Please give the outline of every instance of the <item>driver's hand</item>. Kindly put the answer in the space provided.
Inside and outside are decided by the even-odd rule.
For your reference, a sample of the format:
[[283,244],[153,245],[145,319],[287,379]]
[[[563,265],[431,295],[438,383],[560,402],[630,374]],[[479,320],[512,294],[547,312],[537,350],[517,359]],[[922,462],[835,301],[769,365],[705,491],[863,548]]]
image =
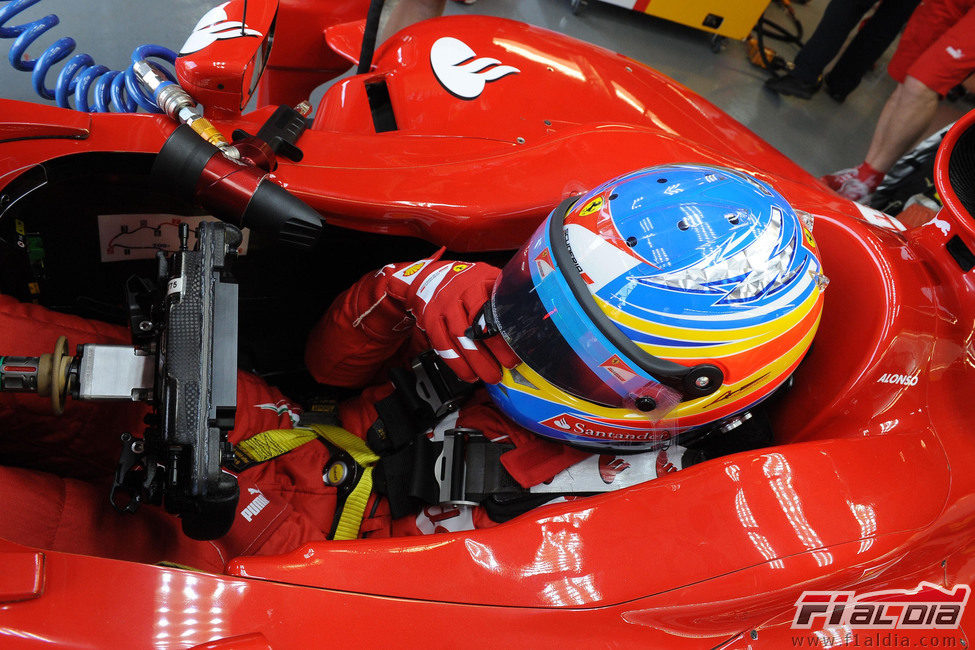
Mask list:
[[499,334],[480,341],[473,341],[465,335],[465,330],[472,325],[478,312],[490,298],[495,281],[500,272],[496,267],[483,263],[437,261],[430,264],[423,270],[423,277],[414,282],[407,298],[407,306],[413,314],[419,327],[423,330],[436,352],[461,379],[468,382],[482,380],[487,383],[499,383],[502,378],[501,366],[512,368],[521,362]]

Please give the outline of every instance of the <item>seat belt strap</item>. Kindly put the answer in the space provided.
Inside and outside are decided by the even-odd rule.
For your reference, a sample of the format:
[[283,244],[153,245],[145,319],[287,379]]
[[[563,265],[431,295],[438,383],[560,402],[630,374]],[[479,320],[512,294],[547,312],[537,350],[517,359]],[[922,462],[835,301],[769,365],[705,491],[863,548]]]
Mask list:
[[[359,437],[336,425],[314,423],[306,427],[265,431],[235,444],[234,461],[229,467],[236,472],[283,455],[313,440],[320,439],[332,447],[336,448],[353,461],[355,467],[350,467],[340,458],[333,458],[326,467],[325,480],[339,489],[336,517],[329,538],[337,540],[348,540],[357,538],[373,486],[373,469],[379,458]],[[353,480],[346,485],[350,473]]]
[[361,470],[361,475],[348,492],[340,505],[340,513],[331,538],[335,540],[349,540],[357,538],[373,486],[373,470],[380,457],[372,452],[363,440],[342,428],[334,425],[312,424],[310,428],[320,437],[349,454]]
[[509,499],[524,495],[583,496],[615,490],[652,480],[663,474],[679,470],[698,461],[697,453],[675,444],[658,450],[621,456],[610,454],[593,454],[559,473],[550,480],[528,488],[521,487],[502,465],[502,455],[514,447],[508,443],[492,442],[475,429],[455,428],[445,431],[444,441],[434,454],[418,455],[413,471],[432,478],[433,489],[413,494],[429,503],[476,504],[494,497]]
[[367,433],[367,440],[371,448],[384,457],[401,451],[412,443],[418,435],[423,434],[449,413],[456,411],[474,390],[474,385],[461,381],[434,351],[429,350],[412,359],[410,370],[395,367],[389,371],[395,391],[374,404],[379,417]]
[[269,430],[261,432],[247,439],[240,441],[234,445],[234,457],[232,462],[228,463],[228,469],[239,473],[249,468],[285,454],[300,446],[318,438],[315,432],[306,428]]

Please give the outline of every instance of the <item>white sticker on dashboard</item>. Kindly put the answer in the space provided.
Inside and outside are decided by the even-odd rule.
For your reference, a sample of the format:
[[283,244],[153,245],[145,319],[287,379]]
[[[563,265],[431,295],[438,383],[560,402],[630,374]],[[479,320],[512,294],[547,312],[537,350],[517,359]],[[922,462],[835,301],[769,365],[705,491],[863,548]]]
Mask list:
[[184,282],[182,277],[170,279],[167,286],[167,296],[178,293],[182,293],[184,285]]
[[[213,216],[184,216],[169,214],[110,214],[97,217],[100,244],[101,262],[108,262],[155,258],[156,251],[171,252],[179,248],[178,226],[185,222],[190,228],[189,248],[194,249],[196,238],[196,234],[202,221],[220,221]],[[246,254],[249,240],[249,230],[244,227],[242,242],[237,251],[241,255]]]

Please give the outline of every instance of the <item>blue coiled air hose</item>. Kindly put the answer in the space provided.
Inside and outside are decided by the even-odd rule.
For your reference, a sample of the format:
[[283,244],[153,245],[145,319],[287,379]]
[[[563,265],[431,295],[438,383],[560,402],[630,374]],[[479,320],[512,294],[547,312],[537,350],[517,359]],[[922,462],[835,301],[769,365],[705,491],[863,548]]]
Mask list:
[[[58,16],[52,14],[24,24],[6,27],[6,22],[42,0],[6,0],[6,4],[0,9],[0,38],[15,39],[10,49],[8,58],[14,69],[31,72],[34,91],[44,99],[55,99],[58,105],[64,108],[72,108],[69,101],[73,95],[76,109],[85,112],[137,112],[140,107],[149,112],[160,112],[152,98],[139,84],[131,65],[140,60],[155,58],[174,64],[177,54],[166,47],[148,44],[137,47],[132,53],[130,66],[123,71],[111,70],[105,66],[96,64],[91,56],[83,53],[72,56],[59,73],[53,89],[47,87],[46,76],[53,66],[70,56],[77,46],[75,40],[67,36],[57,40],[34,59],[24,59],[26,51],[41,35],[60,23]],[[175,77],[169,70],[161,69],[169,80],[175,82]],[[89,93],[94,103],[89,105]]]

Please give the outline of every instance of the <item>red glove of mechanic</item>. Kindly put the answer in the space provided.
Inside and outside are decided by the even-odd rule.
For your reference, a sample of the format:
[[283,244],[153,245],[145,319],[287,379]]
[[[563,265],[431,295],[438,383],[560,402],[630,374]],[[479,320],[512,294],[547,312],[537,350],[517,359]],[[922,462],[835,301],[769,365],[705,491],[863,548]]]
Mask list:
[[465,335],[465,330],[472,325],[479,310],[490,299],[494,283],[501,270],[485,263],[430,261],[418,274],[406,296],[405,305],[412,313],[419,327],[426,335],[436,352],[463,381],[472,382],[480,379],[487,383],[498,383],[502,380],[501,366],[512,368],[521,362],[499,334],[480,341],[473,341]]

